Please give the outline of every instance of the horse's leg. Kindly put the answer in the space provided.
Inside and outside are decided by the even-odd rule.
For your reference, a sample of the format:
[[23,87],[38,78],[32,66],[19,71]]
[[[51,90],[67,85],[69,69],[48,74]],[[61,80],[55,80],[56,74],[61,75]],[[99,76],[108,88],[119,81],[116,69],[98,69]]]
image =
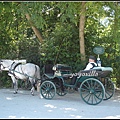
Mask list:
[[34,91],[35,89],[33,85],[32,84],[31,93],[34,97]]
[[35,80],[33,78],[29,78],[29,79],[31,83],[32,88],[31,89],[31,93],[34,97],[35,84]]
[[14,94],[16,94],[18,90],[18,82],[13,75],[12,77],[11,75],[12,82],[13,82]]

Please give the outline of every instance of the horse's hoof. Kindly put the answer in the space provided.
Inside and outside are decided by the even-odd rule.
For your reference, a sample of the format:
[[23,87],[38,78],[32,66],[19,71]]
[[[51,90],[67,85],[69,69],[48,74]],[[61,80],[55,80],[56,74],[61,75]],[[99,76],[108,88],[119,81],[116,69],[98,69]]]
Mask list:
[[17,92],[14,92],[14,94],[17,94]]
[[31,95],[34,96],[34,93],[32,92],[31,91]]
[[34,96],[34,93],[31,93],[32,96]]

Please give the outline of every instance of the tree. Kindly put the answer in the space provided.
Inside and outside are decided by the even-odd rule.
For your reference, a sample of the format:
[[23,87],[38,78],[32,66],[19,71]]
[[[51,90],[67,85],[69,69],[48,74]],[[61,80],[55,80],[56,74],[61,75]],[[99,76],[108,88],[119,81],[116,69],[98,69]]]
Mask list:
[[82,2],[81,7],[82,5],[80,12],[80,19],[79,32],[80,48],[81,60],[81,61],[85,61],[85,48],[84,35],[85,22],[85,18],[86,6],[85,7],[86,2]]
[[0,2],[0,11],[1,11],[0,15],[2,19],[0,19],[1,24],[0,29],[1,33],[0,40],[1,38],[0,47],[0,54],[1,58],[18,59],[26,59],[30,62],[38,63],[38,65],[41,60],[44,63],[49,60],[52,60],[53,63],[62,63],[70,65],[76,72],[81,69],[83,69],[85,65],[86,59],[90,54],[94,54],[92,49],[96,46],[101,46],[105,48],[105,54],[101,55],[102,62],[104,66],[112,66],[115,72],[114,75],[119,76],[119,52],[120,54],[119,45],[119,35],[120,37],[119,30],[119,26],[120,6],[114,2],[71,2],[57,2],[53,1],[51,2]]

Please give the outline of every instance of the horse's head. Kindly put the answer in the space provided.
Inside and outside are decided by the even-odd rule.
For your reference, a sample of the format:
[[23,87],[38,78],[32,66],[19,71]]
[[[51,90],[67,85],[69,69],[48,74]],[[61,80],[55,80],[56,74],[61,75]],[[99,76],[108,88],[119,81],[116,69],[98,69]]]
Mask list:
[[0,60],[0,71],[1,73],[4,67],[2,63],[4,61]]
[[0,60],[0,71],[9,71],[10,68],[12,63],[14,62],[11,60]]

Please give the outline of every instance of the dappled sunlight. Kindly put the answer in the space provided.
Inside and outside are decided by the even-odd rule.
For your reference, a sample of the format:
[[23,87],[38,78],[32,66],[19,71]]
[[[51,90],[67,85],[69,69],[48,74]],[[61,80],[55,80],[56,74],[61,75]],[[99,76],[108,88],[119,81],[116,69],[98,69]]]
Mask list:
[[42,95],[40,94],[39,93],[39,98],[42,99],[44,99]]
[[71,108],[62,108],[63,110],[70,111],[77,111],[77,109]]
[[108,116],[104,118],[106,119],[116,119],[120,118],[120,115],[115,115],[117,116]]
[[[13,115],[9,116],[8,118],[13,119],[19,118],[16,116],[11,116]],[[26,117],[21,117],[18,119],[22,119],[26,118]],[[27,118],[28,118],[29,117],[27,117]]]
[[7,118],[12,118],[13,119],[18,117],[15,116],[10,116]]
[[58,108],[52,105],[48,104],[44,106],[46,107],[53,108]]
[[82,116],[76,115],[78,116],[74,115],[69,115],[72,117],[77,118],[75,119],[82,118]]
[[12,98],[8,97],[5,98],[8,100],[12,100]]
[[48,112],[52,112],[54,110],[48,110]]
[[19,90],[19,93],[25,93],[23,91]]
[[53,109],[56,108],[58,108],[50,104],[48,104],[44,106],[52,109],[46,111],[50,112],[53,112]]
[[112,98],[110,99],[113,99],[113,102],[120,102],[120,90],[116,90],[116,91]]
[[113,100],[113,102],[120,102],[120,101],[116,100]]

